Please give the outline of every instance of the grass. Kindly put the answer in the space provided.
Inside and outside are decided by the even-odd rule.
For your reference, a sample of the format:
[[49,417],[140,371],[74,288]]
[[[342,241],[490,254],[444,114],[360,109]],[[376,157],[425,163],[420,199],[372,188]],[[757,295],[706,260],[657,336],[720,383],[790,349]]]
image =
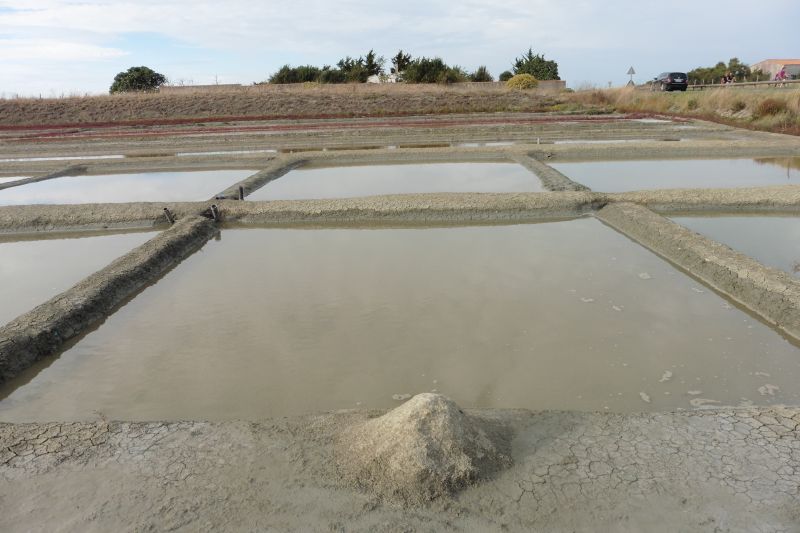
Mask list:
[[736,126],[759,130],[800,135],[800,89],[751,89],[721,88],[698,92],[655,93],[628,88],[620,89],[597,90],[576,92],[567,96],[568,102],[573,105],[591,108],[604,107],[609,110],[620,112],[633,112],[650,113],[704,119]]
[[529,112],[540,111],[557,103],[557,98],[534,92],[511,91],[499,85],[467,84],[446,86],[426,85],[370,85],[362,84],[328,85],[311,84],[254,86],[238,90],[125,94],[42,99],[34,98],[0,99],[0,126],[11,127],[53,125],[109,124],[131,122],[165,122],[188,119],[287,118],[345,117],[487,112]]

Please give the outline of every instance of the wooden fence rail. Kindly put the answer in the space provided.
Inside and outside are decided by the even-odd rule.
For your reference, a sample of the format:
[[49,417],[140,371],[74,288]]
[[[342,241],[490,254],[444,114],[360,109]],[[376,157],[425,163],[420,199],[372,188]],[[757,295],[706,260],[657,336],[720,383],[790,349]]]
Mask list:
[[732,87],[755,87],[776,88],[789,87],[795,84],[800,84],[800,80],[785,80],[783,81],[770,80],[766,81],[751,81],[735,82],[731,84],[700,84],[688,85],[688,90],[702,90],[711,88]]

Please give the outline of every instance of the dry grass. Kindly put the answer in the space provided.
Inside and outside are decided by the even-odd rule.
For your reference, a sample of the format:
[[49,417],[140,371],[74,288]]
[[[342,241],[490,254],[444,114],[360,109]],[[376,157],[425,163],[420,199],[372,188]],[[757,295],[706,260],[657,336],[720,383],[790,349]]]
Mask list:
[[625,112],[640,112],[700,118],[765,131],[800,134],[800,90],[794,89],[777,90],[773,89],[754,90],[750,89],[722,88],[698,92],[656,93],[626,88],[579,92],[569,95],[567,100],[574,105],[587,106],[605,106],[610,110]]
[[14,99],[0,100],[0,126],[87,124],[103,124],[123,122],[167,122],[171,120],[192,119],[282,118],[384,116],[484,112],[524,112],[539,111],[557,103],[554,97],[535,92],[512,91],[496,85],[462,84],[447,87],[420,85],[327,85],[308,84],[296,86],[255,86],[240,90],[109,95],[50,99]]

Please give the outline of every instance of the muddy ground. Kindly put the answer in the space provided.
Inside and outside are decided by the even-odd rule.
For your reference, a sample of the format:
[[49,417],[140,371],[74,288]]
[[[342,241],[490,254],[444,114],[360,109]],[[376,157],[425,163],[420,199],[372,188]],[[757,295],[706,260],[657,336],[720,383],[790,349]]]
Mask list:
[[800,410],[776,409],[721,410],[629,416],[567,412],[481,411],[469,413],[512,430],[512,466],[460,493],[409,507],[355,488],[341,480],[333,442],[348,427],[378,413],[349,412],[269,421],[213,423],[197,422],[128,423],[99,421],[77,424],[0,425],[0,473],[7,482],[0,484],[0,529],[7,531],[211,530],[286,531],[642,531],[686,532],[705,531],[800,531]]
[[[463,491],[417,506],[405,506],[345,483],[338,470],[333,441],[350,426],[378,413],[348,412],[266,421],[125,423],[100,420],[74,424],[0,424],[0,529],[12,531],[203,530],[319,530],[438,531],[443,530],[800,531],[800,438],[800,411],[792,407],[625,415],[504,410],[473,413],[512,432],[512,466]],[[179,223],[150,242],[32,312],[0,337],[0,362],[57,353],[60,343],[103,320],[103,315],[197,248],[221,224],[297,225],[417,225],[507,223],[592,214],[794,335],[798,335],[798,282],[675,225],[652,212],[790,213],[800,212],[800,187],[795,185],[746,189],[666,190],[610,194],[587,191],[549,167],[547,162],[601,159],[794,156],[800,154],[800,141],[795,137],[749,132],[702,122],[644,122],[630,116],[578,117],[522,113],[386,119],[250,120],[229,123],[95,126],[0,131],[0,176],[41,176],[77,165],[88,174],[176,169],[259,168],[263,171],[219,193],[231,199],[242,185],[248,193],[297,164],[337,164],[469,160],[516,160],[541,176],[548,193],[403,195],[311,201],[252,202],[229,199],[175,204],[153,203],[0,207],[0,231],[7,234],[136,227],[170,227],[162,208],[167,207]],[[8,161],[12,159],[80,155],[129,155],[118,159]],[[507,142],[499,146],[459,146],[492,141]],[[211,203],[219,207],[217,222],[210,211]],[[176,156],[191,151],[223,153]],[[626,142],[594,144],[598,139]]]

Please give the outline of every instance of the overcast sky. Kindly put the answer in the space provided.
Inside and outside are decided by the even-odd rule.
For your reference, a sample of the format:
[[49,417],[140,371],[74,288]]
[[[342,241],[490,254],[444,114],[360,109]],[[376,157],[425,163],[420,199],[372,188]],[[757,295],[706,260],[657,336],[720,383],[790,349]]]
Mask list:
[[439,56],[470,71],[485,64],[493,75],[510,68],[513,59],[530,47],[559,63],[561,76],[570,86],[624,84],[629,66],[635,67],[640,82],[665,70],[687,70],[736,56],[749,64],[767,58],[800,57],[800,0],[544,0],[406,0],[387,2],[380,0],[0,0],[0,95],[52,95],[106,92],[115,74],[131,66],[146,65],[166,75],[172,82],[215,83],[250,83],[263,80],[284,64],[333,64],[344,55],[359,56],[372,48],[388,58],[401,48],[415,56]]

